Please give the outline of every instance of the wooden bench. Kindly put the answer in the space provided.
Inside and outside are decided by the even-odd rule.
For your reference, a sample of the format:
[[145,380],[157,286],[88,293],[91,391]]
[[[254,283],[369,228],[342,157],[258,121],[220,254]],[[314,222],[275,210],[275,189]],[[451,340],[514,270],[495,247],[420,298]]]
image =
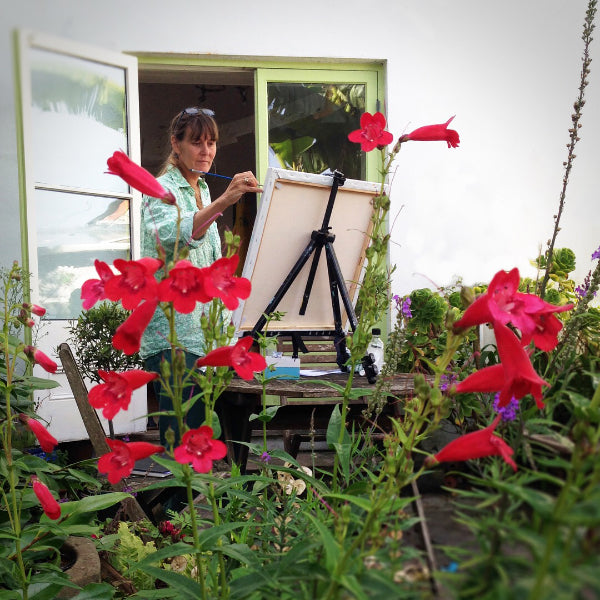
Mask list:
[[[280,406],[276,416],[268,425],[268,430],[280,433],[283,439],[284,450],[295,458],[302,442],[315,437],[323,438],[334,405],[341,402],[342,392],[328,384],[333,384],[343,389],[346,385],[349,374],[339,372],[336,362],[336,354],[332,341],[319,338],[304,340],[311,353],[301,356],[301,369],[338,370],[338,372],[315,377],[302,376],[298,379],[286,379],[274,378],[267,381],[265,391],[271,404]],[[250,442],[253,430],[263,427],[259,420],[249,420],[252,414],[261,413],[263,388],[259,380],[246,381],[235,377],[221,398],[219,408],[225,438],[228,444],[228,460],[238,463],[244,472],[248,456],[248,447],[235,441]],[[396,374],[386,379],[389,402],[386,408],[387,416],[398,416],[402,398],[410,397],[414,392],[413,374]],[[364,395],[359,393],[350,400],[349,420],[362,424],[362,412],[367,406],[374,387],[366,378],[354,375],[352,386],[353,390],[364,390]],[[290,340],[278,339],[278,350],[291,355],[292,346]]]

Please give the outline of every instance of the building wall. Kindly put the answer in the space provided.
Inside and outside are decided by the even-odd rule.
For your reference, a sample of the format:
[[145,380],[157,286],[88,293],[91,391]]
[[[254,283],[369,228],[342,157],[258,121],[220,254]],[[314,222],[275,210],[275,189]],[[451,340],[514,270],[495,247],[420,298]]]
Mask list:
[[[524,274],[535,275],[529,264],[550,237],[557,209],[573,103],[577,94],[582,49],[581,30],[587,4],[586,0],[506,0],[500,3],[489,0],[382,0],[374,5],[354,0],[330,3],[305,0],[290,11],[272,0],[208,2],[174,0],[168,3],[152,0],[52,0],[0,0],[0,138],[0,177],[3,184],[0,206],[0,265],[20,257],[17,163],[11,32],[14,28],[28,28],[115,51],[299,57],[370,59],[387,60],[387,96],[384,108],[394,137],[421,125],[444,121],[456,114],[453,125],[461,135],[460,149],[448,150],[443,143],[405,145],[397,161],[392,190],[392,261],[398,265],[394,278],[394,293],[405,293],[417,287],[447,284],[455,274],[469,283],[489,279],[495,271],[519,266]],[[596,165],[600,140],[600,83],[593,62],[576,162],[571,178],[558,246],[569,246],[578,254],[578,275],[582,278],[591,266],[589,258],[600,242],[597,220],[599,171]],[[598,55],[598,41],[592,42],[592,56]]]

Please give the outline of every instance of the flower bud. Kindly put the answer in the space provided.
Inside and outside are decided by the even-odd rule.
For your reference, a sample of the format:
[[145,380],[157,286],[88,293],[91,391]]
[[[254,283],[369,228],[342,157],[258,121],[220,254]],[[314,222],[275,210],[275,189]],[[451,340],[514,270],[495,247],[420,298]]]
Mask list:
[[172,448],[175,446],[175,433],[173,429],[169,426],[166,432],[165,433],[165,440],[168,446]]
[[179,374],[184,372],[186,368],[185,352],[178,347],[175,351],[175,356],[174,356],[172,368],[173,368],[173,372]]
[[171,374],[171,366],[168,360],[163,359],[160,364],[160,369],[162,378],[166,381],[170,378]]
[[467,286],[463,286],[460,291],[461,302],[464,308],[466,308],[472,304],[475,299],[475,293],[473,289]]

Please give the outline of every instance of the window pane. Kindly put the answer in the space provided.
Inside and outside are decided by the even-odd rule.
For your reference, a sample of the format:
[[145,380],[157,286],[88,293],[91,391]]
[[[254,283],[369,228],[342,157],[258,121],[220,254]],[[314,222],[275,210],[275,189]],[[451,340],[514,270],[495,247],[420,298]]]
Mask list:
[[129,201],[105,197],[97,197],[37,190],[35,196],[37,231],[37,246],[40,302],[47,310],[47,317],[51,319],[74,319],[81,313],[80,287],[85,280],[98,278],[94,265],[95,258],[111,264],[115,258],[129,258],[130,243],[129,232]]
[[35,182],[39,184],[73,187],[109,192],[128,193],[128,187],[120,178],[106,174],[106,160],[115,150],[128,148],[125,121],[125,69],[80,59],[45,50],[31,49],[32,115],[32,146]]
[[320,173],[339,170],[348,178],[363,179],[365,175],[365,158],[358,145],[348,141],[347,136],[351,131],[359,128],[360,118],[365,106],[365,84],[283,83],[269,82],[268,89],[270,165],[312,173]]

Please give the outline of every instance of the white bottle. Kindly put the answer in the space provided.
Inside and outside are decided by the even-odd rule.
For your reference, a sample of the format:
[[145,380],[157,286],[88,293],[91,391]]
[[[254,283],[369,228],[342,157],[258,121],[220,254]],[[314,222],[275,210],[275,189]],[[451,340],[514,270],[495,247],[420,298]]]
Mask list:
[[[374,364],[377,367],[376,374],[380,374],[384,363],[384,346],[380,336],[382,331],[378,328],[372,328],[372,338],[367,347],[366,352],[367,357],[370,353],[373,356]],[[361,363],[357,367],[357,371],[360,376],[365,376],[365,371]]]
[[372,354],[374,358],[374,364],[377,368],[377,374],[381,373],[384,363],[384,346],[383,342],[381,338],[381,330],[378,328],[372,328],[372,338],[368,346],[366,351],[367,355]]

